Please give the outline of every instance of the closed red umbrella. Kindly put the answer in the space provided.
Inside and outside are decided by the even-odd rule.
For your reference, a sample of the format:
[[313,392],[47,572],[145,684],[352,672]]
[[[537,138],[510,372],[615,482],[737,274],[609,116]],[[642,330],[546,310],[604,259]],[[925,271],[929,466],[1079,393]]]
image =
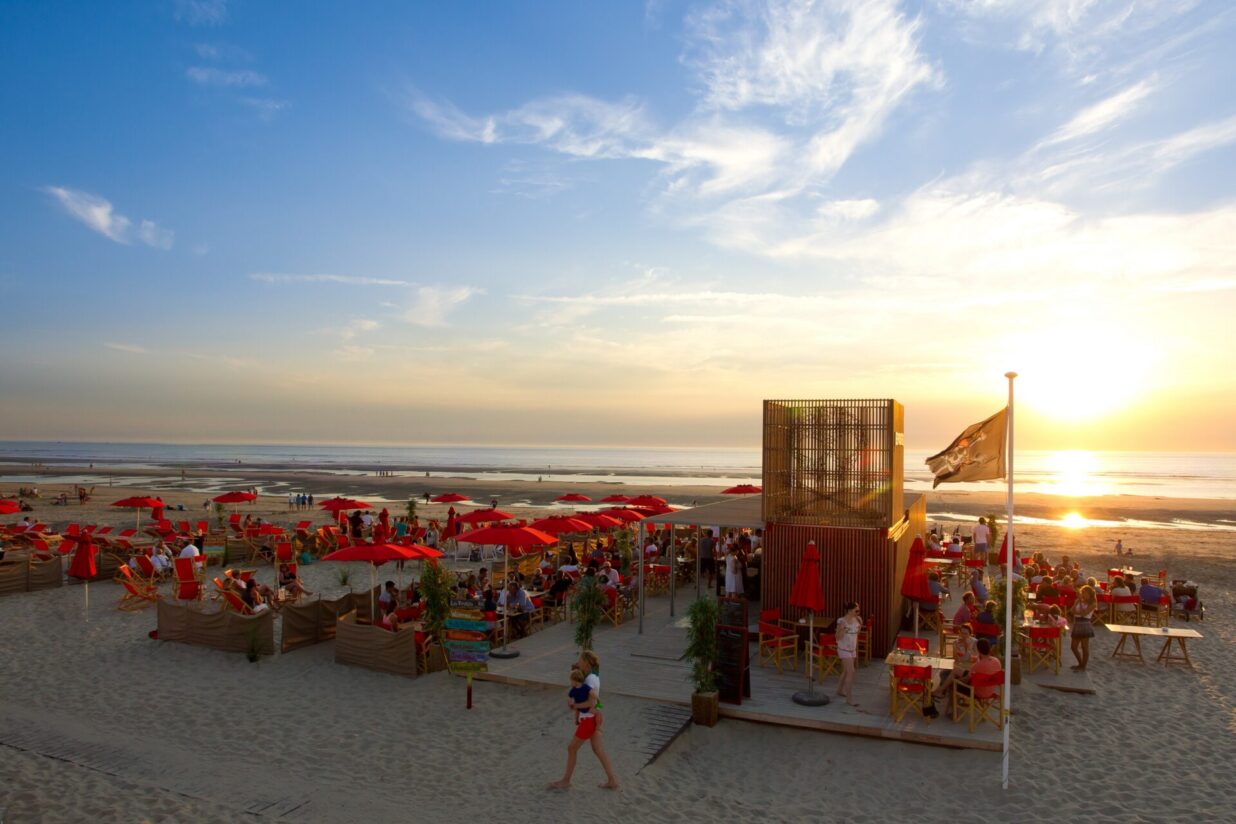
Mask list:
[[601,503],[628,503],[631,499],[630,497],[619,493],[615,493],[601,499]]
[[[1003,538],[999,554],[999,562],[1002,566],[1007,563],[1008,545],[1008,534],[1006,532]],[[1015,572],[1021,565],[1020,559],[1016,554],[1016,537],[1014,537],[1014,563],[1013,567]]]
[[639,507],[662,507],[667,505],[667,500],[658,496],[650,495],[641,495],[626,501],[630,506]]
[[97,561],[98,550],[88,535],[66,536],[62,540],[75,543],[76,547],[71,558],[67,573],[71,577],[84,581],[84,607],[86,611],[86,620],[89,620],[89,599],[88,592],[89,580],[96,576],[98,572]]
[[591,502],[592,498],[580,493],[568,493],[555,498],[555,501],[563,502],[576,503]]
[[464,502],[470,500],[467,496],[461,495],[457,493],[445,493],[431,498],[431,502],[436,503],[455,503]]
[[751,484],[740,484],[723,490],[721,494],[732,495],[740,495],[762,493],[762,487]]
[[931,592],[929,585],[927,571],[925,562],[926,556],[925,544],[920,537],[916,537],[911,547],[901,588],[901,594],[914,602],[914,613],[915,635],[918,636],[918,617],[919,603],[923,601],[934,601],[938,600]]
[[796,693],[792,699],[797,703],[809,706],[819,706],[829,703],[829,699],[824,695],[816,696],[814,690],[812,667],[814,655],[811,648],[814,638],[814,615],[824,609],[824,603],[819,554],[814,541],[809,541],[805,549],[788,601],[789,605],[808,610],[808,677],[809,689],[807,693]]
[[512,514],[495,508],[473,510],[458,517],[456,522],[469,525],[487,523],[510,520],[516,517]]

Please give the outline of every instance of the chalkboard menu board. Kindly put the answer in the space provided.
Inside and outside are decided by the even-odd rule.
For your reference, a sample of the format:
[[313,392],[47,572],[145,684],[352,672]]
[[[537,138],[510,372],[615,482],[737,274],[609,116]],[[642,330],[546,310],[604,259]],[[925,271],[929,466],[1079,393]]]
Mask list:
[[720,611],[717,631],[718,651],[717,675],[719,699],[728,703],[741,704],[742,697],[751,697],[748,649],[747,602],[745,598],[728,597],[720,600]]

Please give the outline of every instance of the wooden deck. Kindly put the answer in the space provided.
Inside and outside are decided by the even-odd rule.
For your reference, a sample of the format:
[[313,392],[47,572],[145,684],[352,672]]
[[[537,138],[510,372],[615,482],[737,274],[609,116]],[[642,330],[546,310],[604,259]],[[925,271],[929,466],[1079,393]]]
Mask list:
[[[853,692],[859,707],[849,707],[840,699],[824,707],[805,707],[792,702],[792,695],[807,688],[805,671],[779,673],[773,668],[751,667],[752,697],[738,705],[720,704],[721,717],[840,733],[943,746],[999,751],[1003,735],[988,723],[970,734],[965,724],[949,720],[942,701],[940,717],[930,722],[910,712],[897,724],[889,717],[887,671],[882,661],[873,660],[869,666],[858,668]],[[680,598],[677,617],[670,618],[667,597],[649,599],[643,635],[638,634],[635,620],[616,627],[607,624],[597,629],[593,645],[602,662],[603,691],[689,707],[691,693],[686,662],[681,658],[685,645],[685,605]],[[517,658],[504,660],[490,659],[488,672],[476,675],[479,679],[518,685],[567,688],[569,670],[577,655],[572,624],[562,622],[509,645],[521,653]],[[833,675],[823,684],[817,684],[815,689],[832,697],[838,679]]]

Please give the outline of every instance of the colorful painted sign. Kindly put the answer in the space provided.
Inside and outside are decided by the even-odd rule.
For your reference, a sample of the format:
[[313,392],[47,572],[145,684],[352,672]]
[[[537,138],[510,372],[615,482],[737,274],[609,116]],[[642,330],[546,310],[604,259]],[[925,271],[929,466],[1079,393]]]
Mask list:
[[451,673],[468,674],[486,671],[490,647],[490,635],[493,629],[493,623],[486,620],[480,602],[465,599],[451,601],[451,611],[444,625],[443,642]]

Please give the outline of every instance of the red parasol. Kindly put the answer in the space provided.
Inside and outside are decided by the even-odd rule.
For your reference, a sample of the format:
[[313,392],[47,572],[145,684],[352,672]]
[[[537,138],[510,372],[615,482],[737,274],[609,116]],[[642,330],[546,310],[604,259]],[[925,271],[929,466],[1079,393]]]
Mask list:
[[578,512],[570,517],[588,524],[592,527],[597,529],[604,530],[622,526],[623,521],[610,515],[597,512],[585,513]]
[[84,607],[86,611],[86,620],[89,620],[89,580],[95,577],[98,573],[97,560],[98,550],[88,535],[71,536],[65,535],[63,541],[74,542],[76,546],[67,571],[68,576],[84,581]]
[[612,517],[627,523],[638,521],[643,519],[646,516],[632,509],[618,508],[604,510],[598,513]]
[[568,493],[555,498],[555,501],[574,503],[578,503],[591,502],[591,498],[580,493]]
[[594,528],[590,523],[577,517],[567,516],[551,516],[532,522],[529,526],[534,529],[538,529],[547,533],[555,535],[566,533],[589,532]]
[[[999,564],[1003,565],[1007,563],[1008,541],[1007,531],[1003,538],[999,554]],[[1014,562],[1014,572],[1021,566],[1020,558],[1016,556],[1016,537],[1014,537],[1014,551],[1015,555]]]
[[337,497],[321,502],[319,506],[324,509],[334,512],[350,510],[366,510],[374,508],[370,504],[352,499],[345,498],[337,496]]
[[494,508],[481,509],[474,510],[457,517],[457,523],[468,524],[478,524],[495,522],[513,519],[515,516],[510,513]]
[[9,500],[0,500],[0,515],[4,515],[13,514],[20,511],[20,505],[18,502]]
[[471,500],[466,496],[455,493],[445,493],[431,498],[431,502],[436,503],[452,503],[465,502]]
[[376,605],[373,591],[376,586],[375,567],[388,561],[400,561],[417,560],[426,556],[420,554],[407,547],[390,544],[356,544],[329,553],[321,558],[322,561],[357,562],[366,562],[370,563],[371,581],[371,613],[376,624]]
[[622,494],[615,493],[601,499],[601,503],[628,503],[631,499],[630,497]]
[[740,484],[723,490],[721,494],[732,495],[740,495],[762,493],[762,487],[751,484]]
[[658,496],[650,495],[641,495],[626,501],[630,506],[639,507],[662,507],[667,505],[667,500]]
[[646,517],[661,515],[677,511],[669,505],[651,506],[633,506],[630,508]]
[[[820,701],[814,696],[812,667],[814,656],[810,648],[814,641],[814,615],[824,609],[824,603],[820,565],[820,557],[814,541],[808,541],[788,600],[789,605],[808,610],[808,641],[809,649],[807,670],[809,689],[806,696],[798,695],[795,700],[806,705],[817,705]],[[828,703],[826,698],[823,703]]]
[[938,602],[938,598],[932,594],[929,585],[925,561],[926,557],[925,545],[920,536],[916,537],[911,547],[901,588],[901,594],[905,597],[910,598],[914,604],[914,614],[915,636],[918,636],[918,614],[920,601]]
[[[504,581],[509,577],[509,557],[520,557],[528,552],[530,547],[551,545],[557,542],[556,537],[538,529],[526,526],[496,525],[473,530],[458,536],[457,541],[468,543],[500,545],[504,547]],[[506,650],[509,631],[509,621],[504,621],[504,641],[502,651],[495,656],[501,658],[515,657],[519,653]]]
[[213,498],[212,501],[218,503],[241,503],[255,500],[257,496],[255,493],[243,491],[233,491],[221,494]]
[[112,503],[111,506],[126,508],[134,508],[136,512],[135,528],[140,528],[141,509],[150,509],[161,508],[165,506],[164,502],[160,499],[156,498],[135,496],[119,500]]

